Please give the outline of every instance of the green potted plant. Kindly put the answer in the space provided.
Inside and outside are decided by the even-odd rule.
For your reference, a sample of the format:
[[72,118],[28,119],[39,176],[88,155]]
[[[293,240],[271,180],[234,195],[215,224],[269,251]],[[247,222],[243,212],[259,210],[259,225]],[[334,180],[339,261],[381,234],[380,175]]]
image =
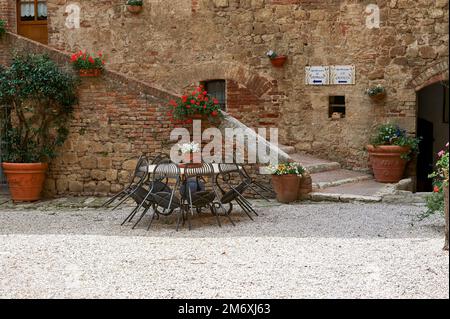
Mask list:
[[199,85],[191,94],[186,94],[175,100],[170,100],[169,103],[170,110],[168,115],[172,117],[172,121],[176,123],[189,122],[195,119],[208,119],[213,122],[218,121],[223,118],[223,114],[221,111],[221,107],[217,99],[209,96],[203,85]]
[[282,67],[285,63],[287,60],[287,56],[283,55],[278,55],[275,51],[271,50],[269,50],[266,54],[269,58],[271,62],[274,67]]
[[367,146],[370,157],[370,161],[375,178],[378,182],[385,183],[398,183],[403,177],[406,165],[413,154],[417,154],[419,150],[419,143],[421,139],[408,136],[405,130],[394,124],[383,124],[377,128],[376,134],[372,137],[371,144]]
[[446,149],[442,150],[437,154],[439,158],[437,159],[435,171],[428,177],[433,179],[434,189],[433,193],[427,197],[427,211],[422,217],[426,217],[436,213],[437,212],[444,214],[446,226],[445,231],[445,243],[444,250],[449,250],[449,205],[448,207],[449,199],[449,143],[446,144]]
[[76,102],[76,86],[77,82],[72,75],[63,71],[46,55],[29,55],[15,56],[10,67],[0,69],[0,104],[8,106],[6,114],[1,120],[5,150],[2,155],[2,166],[6,175],[11,195],[13,201],[35,201],[40,199],[48,163],[52,159],[57,155],[56,151],[58,147],[62,145],[68,136],[68,123],[73,111],[73,106]]
[[383,100],[386,96],[386,89],[381,85],[379,84],[366,90],[366,94],[375,101],[379,101]]
[[277,200],[282,203],[289,203],[297,201],[299,197],[300,179],[306,172],[304,167],[297,163],[287,162],[289,163],[282,163],[275,165],[269,166],[269,170],[272,175],[272,184],[275,192],[277,196]]
[[5,28],[6,22],[4,20],[0,19],[0,38],[2,38],[2,36],[6,33],[6,29]]
[[79,73],[80,77],[96,77],[100,75],[105,63],[105,59],[104,54],[100,52],[96,55],[92,55],[86,52],[80,51],[71,56],[71,62],[73,66]]
[[143,0],[128,0],[126,4],[127,8],[127,10],[131,13],[135,14],[139,13],[142,9],[143,5]]

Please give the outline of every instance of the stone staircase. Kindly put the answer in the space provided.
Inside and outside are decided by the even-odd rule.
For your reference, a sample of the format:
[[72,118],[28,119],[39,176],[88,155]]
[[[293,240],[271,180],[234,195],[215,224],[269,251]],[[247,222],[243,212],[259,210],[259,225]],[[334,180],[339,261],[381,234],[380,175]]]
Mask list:
[[295,161],[301,164],[310,172],[313,183],[313,192],[310,198],[315,201],[330,201],[349,202],[353,201],[372,202],[381,202],[385,196],[394,195],[400,190],[410,190],[412,181],[408,180],[401,181],[399,184],[384,184],[376,182],[371,174],[344,169],[338,162],[320,159],[306,154],[297,153],[294,147],[290,146],[280,146],[280,148],[290,156]]

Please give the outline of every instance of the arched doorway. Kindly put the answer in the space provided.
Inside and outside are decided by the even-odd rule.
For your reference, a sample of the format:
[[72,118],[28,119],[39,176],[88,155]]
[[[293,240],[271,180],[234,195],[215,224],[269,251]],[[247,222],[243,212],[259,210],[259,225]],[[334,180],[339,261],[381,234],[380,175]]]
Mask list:
[[439,81],[422,88],[417,93],[418,108],[417,113],[417,135],[423,138],[420,147],[420,152],[417,162],[417,192],[428,192],[432,191],[432,182],[427,176],[432,173],[437,157],[437,153],[444,148],[449,139],[449,82],[448,81]]
[[33,40],[40,42],[44,44],[48,44],[48,27],[47,23],[48,19],[47,12],[47,0],[17,0],[17,28],[18,34]]

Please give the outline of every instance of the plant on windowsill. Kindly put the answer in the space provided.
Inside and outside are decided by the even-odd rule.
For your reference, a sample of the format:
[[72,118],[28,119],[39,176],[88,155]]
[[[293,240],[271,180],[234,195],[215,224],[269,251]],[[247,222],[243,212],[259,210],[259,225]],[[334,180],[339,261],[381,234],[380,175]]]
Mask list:
[[429,175],[429,178],[433,179],[434,189],[433,193],[427,197],[427,211],[420,217],[423,219],[437,213],[444,214],[446,226],[445,231],[445,243],[444,250],[449,250],[449,205],[448,207],[449,199],[449,143],[446,144],[446,149],[442,150],[438,153],[438,160],[436,163],[435,171]]
[[192,93],[183,95],[182,97],[175,100],[170,100],[168,105],[172,108],[168,115],[172,117],[172,122],[177,123],[191,123],[193,119],[208,119],[212,122],[216,122],[221,120],[223,116],[219,102],[216,98],[209,96],[203,85],[199,85]]
[[385,183],[398,183],[403,177],[406,165],[411,159],[411,157],[419,152],[419,144],[422,139],[408,136],[406,130],[402,129],[397,125],[393,124],[383,124],[377,128],[377,131],[371,141],[371,145],[366,146],[370,156],[370,161],[372,166],[375,178],[378,182]]
[[381,85],[379,84],[366,90],[366,94],[373,100],[378,102],[382,100],[386,97],[386,91],[384,87]]
[[0,19],[0,40],[6,32],[6,31],[5,27],[6,23],[4,20]]
[[296,201],[299,199],[300,179],[305,175],[306,177],[306,171],[304,167],[297,163],[281,163],[277,165],[267,167],[272,175],[272,183],[274,190],[277,195],[277,199],[279,202],[288,204]]
[[79,71],[79,75],[82,77],[96,77],[100,75],[105,63],[105,59],[104,55],[100,52],[95,56],[83,51],[79,51],[71,56],[71,62],[74,68]]
[[143,5],[143,0],[128,0],[126,4],[127,8],[127,10],[131,13],[136,14],[140,12],[141,12]]
[[266,53],[266,54],[269,58],[270,59],[273,66],[276,67],[282,67],[285,63],[287,60],[287,56],[283,55],[279,55],[275,52],[272,50],[271,50]]
[[42,190],[49,161],[57,156],[57,150],[66,140],[69,132],[68,127],[73,110],[73,105],[77,102],[76,92],[77,80],[70,74],[63,71],[47,55],[32,55],[14,56],[11,66],[6,68],[0,66],[0,105],[8,106],[5,115],[0,120],[0,127],[5,150],[2,154],[4,162],[2,165],[7,177],[10,191],[13,201],[39,201]]

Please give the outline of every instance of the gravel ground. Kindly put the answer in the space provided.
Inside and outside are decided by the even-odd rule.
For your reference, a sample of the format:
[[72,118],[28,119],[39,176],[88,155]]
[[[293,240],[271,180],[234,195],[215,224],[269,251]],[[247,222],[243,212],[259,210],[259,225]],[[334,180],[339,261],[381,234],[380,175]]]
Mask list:
[[444,221],[439,215],[420,222],[417,217],[423,211],[423,207],[405,204],[400,205],[378,204],[319,204],[307,203],[297,205],[270,206],[258,207],[260,214],[253,223],[243,214],[235,213],[236,228],[222,219],[224,226],[220,229],[210,216],[196,217],[191,232],[184,228],[177,233],[172,218],[155,221],[150,232],[145,231],[150,219],[145,219],[137,230],[131,230],[130,226],[119,226],[130,209],[113,212],[92,209],[78,210],[4,210],[0,209],[0,298],[449,298],[449,254],[442,251]]

